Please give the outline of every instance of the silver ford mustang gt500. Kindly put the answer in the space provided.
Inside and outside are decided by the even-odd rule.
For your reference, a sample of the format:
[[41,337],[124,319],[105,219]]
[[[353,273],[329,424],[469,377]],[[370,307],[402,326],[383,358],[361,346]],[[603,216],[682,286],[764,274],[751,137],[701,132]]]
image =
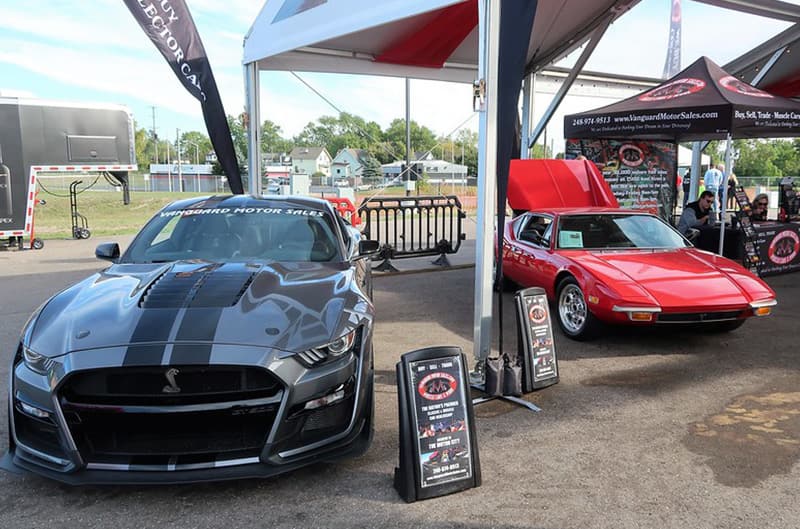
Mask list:
[[131,483],[197,481],[273,475],[315,462],[363,453],[371,441],[373,416],[372,303],[369,259],[377,250],[377,242],[365,240],[323,200],[287,197],[216,196],[178,201],[164,208],[144,227],[121,257],[117,243],[100,244],[95,255],[114,264],[51,298],[28,320],[12,365],[9,395],[10,449],[3,461],[4,468],[21,468],[69,483]]

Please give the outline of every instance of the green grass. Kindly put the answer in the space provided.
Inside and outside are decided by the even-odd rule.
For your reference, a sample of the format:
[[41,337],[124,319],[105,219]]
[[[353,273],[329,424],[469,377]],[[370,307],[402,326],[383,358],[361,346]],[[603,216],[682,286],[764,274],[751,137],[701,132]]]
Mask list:
[[[203,195],[194,193],[146,192],[130,192],[130,205],[123,205],[122,192],[85,191],[77,196],[77,211],[87,217],[89,229],[93,236],[109,236],[135,234],[159,210],[166,204],[179,199]],[[46,201],[45,205],[37,205],[34,210],[35,236],[44,239],[72,238],[70,204],[66,191],[58,190],[58,196],[40,192],[37,197]]]
[[[137,233],[150,218],[166,204],[184,198],[207,195],[207,193],[191,193],[130,191],[130,205],[123,205],[121,192],[111,190],[107,191],[87,190],[77,195],[77,208],[79,213],[87,217],[88,227],[93,236],[107,236],[128,235]],[[44,239],[57,239],[72,238],[70,206],[67,190],[52,185],[48,187],[52,194],[39,190],[38,199],[44,199],[47,203],[35,206],[35,236]],[[405,190],[401,188],[390,188],[381,192],[381,196],[405,196]],[[365,196],[372,196],[373,190],[358,194],[355,202],[356,208]],[[419,194],[436,194],[437,189],[427,189],[423,188]],[[466,195],[474,194],[474,188],[468,188]],[[449,194],[449,188],[441,190],[443,194]],[[456,188],[457,192],[464,191]]]

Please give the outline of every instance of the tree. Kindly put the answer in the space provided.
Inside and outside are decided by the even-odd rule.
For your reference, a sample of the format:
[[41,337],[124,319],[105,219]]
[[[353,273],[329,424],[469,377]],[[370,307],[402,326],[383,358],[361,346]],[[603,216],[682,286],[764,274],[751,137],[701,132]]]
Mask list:
[[[477,175],[478,151],[478,133],[465,128],[458,131],[456,135],[456,142],[457,146],[456,153],[458,163],[468,166],[468,175]],[[459,153],[459,148],[462,151]]]
[[[246,125],[246,114],[242,113],[235,117],[228,115],[227,119],[240,172],[244,176],[247,172],[248,139]],[[212,169],[215,174],[225,174],[219,162],[215,161]]]
[[330,116],[322,116],[315,122],[309,123],[294,140],[296,146],[324,146],[333,157],[343,148],[364,149],[368,150],[371,144],[380,142],[382,136],[380,126],[374,122],[366,122],[363,118],[343,112],[338,117]]
[[235,117],[228,115],[227,118],[232,138],[238,161],[240,166],[246,165],[248,154],[248,135],[246,125],[246,114],[242,113]]
[[277,154],[290,152],[292,149],[292,141],[282,137],[283,130],[280,126],[269,120],[265,120],[262,124],[261,129],[261,150],[263,154]]
[[148,141],[148,137],[146,130],[142,128],[137,128],[139,129],[135,129],[135,145],[136,161],[141,164],[146,163],[147,157],[146,152],[146,148]]
[[[383,138],[395,160],[399,159],[402,160],[406,158],[406,123],[404,119],[399,118],[392,121],[390,125],[384,133]],[[436,136],[428,127],[421,126],[411,119],[410,125],[412,160],[414,152],[425,152],[434,148],[437,144]]]
[[531,158],[535,159],[546,158],[552,158],[551,148],[537,142],[533,146],[531,150]]
[[800,174],[800,159],[796,150],[793,142],[782,140],[774,140],[772,143],[774,154],[773,162],[783,176],[790,175],[796,175]]
[[193,163],[197,157],[197,163],[201,164],[205,163],[206,155],[214,150],[213,149],[210,139],[203,133],[196,131],[187,131],[182,134],[180,138],[181,146],[181,152],[183,160],[189,160]]
[[735,164],[734,171],[738,176],[782,176],[780,169],[772,162],[775,157],[775,149],[773,145],[768,142],[757,140],[736,140],[734,143],[735,148],[739,151],[739,158]]
[[376,158],[369,156],[362,160],[363,164],[362,173],[362,178],[367,178],[376,179],[382,177],[382,173],[380,164]]

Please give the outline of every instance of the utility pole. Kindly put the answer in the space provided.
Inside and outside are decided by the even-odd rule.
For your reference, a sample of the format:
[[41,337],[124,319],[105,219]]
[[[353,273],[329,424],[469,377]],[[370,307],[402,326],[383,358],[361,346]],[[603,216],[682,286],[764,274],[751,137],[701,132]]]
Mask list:
[[183,185],[182,172],[182,155],[180,135],[180,129],[176,127],[176,145],[178,156],[178,169],[179,189],[180,193],[184,191]]
[[170,153],[170,145],[167,140],[167,152],[166,157],[167,167],[168,185],[168,189],[171,193],[173,191],[172,176],[171,170]]
[[158,139],[156,130],[156,107],[152,105],[152,118],[153,124],[152,129],[154,145],[155,155],[155,163],[157,164],[159,163],[158,152]]

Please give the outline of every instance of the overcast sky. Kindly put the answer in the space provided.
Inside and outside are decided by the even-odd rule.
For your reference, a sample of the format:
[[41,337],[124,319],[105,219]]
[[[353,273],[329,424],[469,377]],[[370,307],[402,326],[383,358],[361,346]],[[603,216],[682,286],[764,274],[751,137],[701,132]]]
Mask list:
[[[121,103],[131,108],[140,127],[152,128],[152,105],[155,109],[159,135],[174,138],[175,129],[205,131],[199,104],[187,93],[120,0],[25,0],[0,0],[0,94],[74,101]],[[665,60],[671,0],[644,0],[610,27],[585,69],[659,78]],[[227,114],[237,114],[243,110],[242,40],[264,2],[257,0],[186,0],[212,63]],[[721,66],[789,26],[785,23],[729,11],[688,0],[683,0],[683,68],[704,54]],[[343,110],[376,122],[384,128],[395,118],[404,117],[404,80],[391,78],[299,73],[309,83]],[[336,111],[287,72],[262,73],[262,117],[278,124],[287,138],[297,134],[308,122]],[[440,134],[450,133],[458,124],[473,116],[470,89],[468,85],[412,80],[411,118]],[[466,124],[477,131],[477,116]]]

